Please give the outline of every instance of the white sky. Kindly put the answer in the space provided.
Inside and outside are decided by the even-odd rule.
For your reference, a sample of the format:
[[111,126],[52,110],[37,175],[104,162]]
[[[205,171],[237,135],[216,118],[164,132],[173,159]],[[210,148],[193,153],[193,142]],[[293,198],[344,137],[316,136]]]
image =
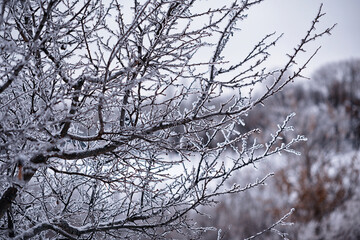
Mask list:
[[319,40],[311,49],[315,49],[315,46],[322,45],[320,51],[310,64],[305,73],[308,76],[319,67],[330,62],[344,60],[352,58],[360,58],[360,0],[265,0],[264,2],[250,9],[248,19],[239,25],[245,32],[249,34],[253,41],[257,41],[266,34],[274,31],[285,34],[275,49],[271,53],[272,57],[270,67],[281,66],[286,60],[285,53],[291,52],[305,34],[317,12],[322,2],[323,4],[323,10],[326,14],[318,26],[318,30],[325,29],[335,23],[338,23],[331,36],[326,36]]
[[[248,18],[236,25],[242,30],[236,33],[235,37],[230,43],[226,50],[227,54],[226,59],[234,62],[248,54],[250,49],[267,34],[271,33],[275,31],[279,34],[284,33],[284,36],[280,40],[276,46],[272,48],[271,57],[266,66],[270,68],[281,67],[287,60],[286,54],[291,53],[306,33],[318,11],[322,2],[323,4],[323,12],[327,14],[322,17],[321,21],[318,25],[318,31],[323,30],[337,23],[337,25],[333,31],[331,36],[326,35],[310,46],[309,50],[298,63],[304,62],[309,55],[319,46],[322,46],[319,52],[305,70],[305,75],[310,77],[312,72],[327,63],[350,59],[351,58],[360,58],[360,0],[264,0],[263,2],[250,8],[248,12]],[[229,0],[205,0],[200,2],[198,7],[204,10],[223,6],[233,2]],[[200,21],[198,24],[203,25]]]

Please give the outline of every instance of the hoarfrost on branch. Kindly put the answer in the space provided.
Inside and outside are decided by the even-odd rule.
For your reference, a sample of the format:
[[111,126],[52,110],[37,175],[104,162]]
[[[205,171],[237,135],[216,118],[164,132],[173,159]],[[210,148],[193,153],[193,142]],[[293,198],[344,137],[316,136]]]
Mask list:
[[[333,27],[318,31],[314,27],[323,15],[321,7],[304,37],[289,55],[289,60],[281,69],[269,71],[265,65],[270,50],[281,36],[272,33],[259,40],[245,55],[240,42],[236,48],[239,55],[237,62],[228,61],[224,51],[241,33],[237,27],[246,17],[248,9],[263,0],[239,1],[204,9],[202,1],[116,1],[87,0],[81,1],[50,0],[46,1],[7,1],[1,2],[0,35],[0,120],[0,175],[1,186],[0,213],[2,233],[17,239],[26,239],[40,235],[49,238],[65,237],[70,239],[91,238],[105,239],[144,236],[151,238],[164,238],[174,233],[195,235],[209,229],[196,227],[189,218],[190,211],[199,211],[199,207],[212,204],[219,195],[241,192],[263,184],[270,175],[251,184],[226,188],[226,184],[232,175],[248,165],[252,165],[275,153],[284,151],[295,152],[292,144],[305,139],[301,136],[287,142],[283,142],[291,115],[282,124],[269,142],[258,143],[254,140],[259,129],[244,132],[244,118],[257,105],[266,104],[266,100],[281,90],[289,83],[299,76],[316,52],[309,55],[308,61],[296,64],[295,60],[309,42],[330,33]],[[254,99],[251,93],[255,86],[266,86],[266,92]],[[295,72],[284,80],[285,74],[291,67]],[[236,155],[232,159],[225,157],[230,150]]]

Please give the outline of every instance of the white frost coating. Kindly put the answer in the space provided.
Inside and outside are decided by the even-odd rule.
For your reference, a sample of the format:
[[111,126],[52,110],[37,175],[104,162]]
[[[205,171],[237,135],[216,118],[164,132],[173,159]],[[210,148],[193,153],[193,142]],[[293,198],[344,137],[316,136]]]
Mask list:
[[[119,5],[117,1],[31,1],[4,1],[2,31],[0,45],[0,98],[1,108],[0,141],[1,186],[7,186],[1,189],[0,226],[10,226],[13,216],[16,238],[114,238],[135,239],[147,236],[153,238],[171,238],[176,231],[189,234],[183,237],[191,239],[209,229],[195,226],[189,217],[189,213],[200,211],[202,207],[212,205],[219,196],[239,193],[264,185],[270,174],[249,183],[228,185],[233,177],[247,166],[257,167],[261,161],[272,155],[286,151],[297,154],[294,144],[306,138],[289,134],[294,130],[289,123],[294,114],[290,114],[269,139],[259,137],[258,133],[269,127],[260,120],[247,123],[250,113],[266,102],[302,73],[309,61],[298,64],[294,74],[285,78],[285,74],[308,43],[332,30],[316,31],[315,25],[322,16],[321,9],[304,37],[289,56],[289,60],[280,70],[270,71],[265,68],[270,49],[281,38],[274,33],[264,36],[246,53],[241,53],[237,59],[229,59],[227,53],[228,44],[238,33],[237,25],[245,18],[248,9],[263,1],[259,0],[225,2],[213,2],[216,6],[209,9],[200,1],[126,1]],[[263,93],[253,97],[251,88],[269,86]]]

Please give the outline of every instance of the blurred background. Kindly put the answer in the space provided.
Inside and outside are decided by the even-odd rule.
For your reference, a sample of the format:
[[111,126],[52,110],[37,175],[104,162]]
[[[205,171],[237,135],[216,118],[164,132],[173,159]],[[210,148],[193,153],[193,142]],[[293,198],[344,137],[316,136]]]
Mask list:
[[[235,39],[228,50],[229,57],[238,58],[235,54],[230,55],[236,50],[249,48],[266,34],[276,31],[285,35],[272,50],[268,68],[276,68],[286,62],[286,56],[300,41],[323,2],[322,10],[326,13],[318,27],[325,29],[335,23],[338,24],[330,36],[320,38],[321,49],[305,70],[305,76],[310,79],[295,82],[269,101],[265,103],[266,107],[259,107],[250,113],[243,130],[249,130],[259,126],[264,130],[256,136],[260,141],[270,139],[270,134],[277,130],[277,124],[281,123],[289,113],[295,112],[296,116],[291,122],[295,129],[294,134],[301,134],[307,137],[308,141],[297,146],[302,156],[286,154],[273,158],[245,171],[241,171],[241,175],[232,177],[234,182],[246,184],[264,176],[271,171],[276,175],[269,180],[267,186],[251,190],[241,194],[220,199],[216,208],[203,209],[209,216],[194,216],[201,226],[215,226],[222,229],[222,239],[243,239],[270,226],[294,207],[295,211],[288,221],[295,224],[291,226],[284,226],[278,230],[287,232],[290,239],[360,239],[360,191],[359,186],[360,156],[359,152],[360,142],[360,16],[360,1],[354,0],[339,1],[335,0],[318,1],[289,0],[268,0],[250,9],[248,18],[238,26],[246,37],[240,42]],[[273,234],[264,235],[262,239],[283,239],[281,234]],[[209,231],[205,239],[216,239],[218,233]],[[319,44],[318,43],[308,50],[315,51]]]
[[[276,124],[282,122],[290,112],[295,112],[296,116],[292,120],[291,124],[295,129],[294,134],[302,134],[308,138],[307,142],[298,144],[296,149],[302,153],[299,157],[293,154],[283,154],[269,159],[232,178],[234,182],[246,184],[261,178],[270,172],[274,172],[275,176],[267,182],[267,186],[247,191],[238,195],[232,195],[219,200],[220,204],[215,207],[203,210],[210,213],[210,217],[197,217],[203,226],[215,226],[222,229],[225,239],[243,239],[270,226],[288,212],[292,208],[296,209],[289,221],[295,223],[291,227],[287,226],[282,230],[290,234],[288,239],[360,239],[360,191],[359,187],[360,159],[359,149],[360,139],[360,60],[346,60],[325,65],[314,72],[310,82],[301,82],[290,86],[269,101],[265,103],[265,107],[254,109],[246,120],[245,130],[249,130],[258,127],[264,130],[255,137],[261,142],[270,139],[271,135],[277,128]],[[283,239],[275,234],[269,234],[263,239]],[[210,231],[207,239],[216,239],[217,233]],[[291,140],[283,138],[285,143]]]

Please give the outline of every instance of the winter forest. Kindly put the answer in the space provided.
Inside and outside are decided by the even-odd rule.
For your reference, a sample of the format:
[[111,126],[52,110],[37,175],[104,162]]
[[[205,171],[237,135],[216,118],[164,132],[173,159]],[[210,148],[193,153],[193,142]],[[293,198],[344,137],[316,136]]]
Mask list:
[[360,154],[360,59],[350,59],[326,64],[307,76],[303,71],[311,64],[319,50],[319,39],[330,38],[336,23],[322,23],[325,13],[320,4],[296,45],[286,53],[287,61],[277,68],[267,67],[272,51],[281,41],[283,34],[271,31],[250,46],[238,44],[247,34],[241,30],[251,9],[265,0],[206,1],[202,0],[1,0],[0,8],[0,239],[268,239],[360,239]]

